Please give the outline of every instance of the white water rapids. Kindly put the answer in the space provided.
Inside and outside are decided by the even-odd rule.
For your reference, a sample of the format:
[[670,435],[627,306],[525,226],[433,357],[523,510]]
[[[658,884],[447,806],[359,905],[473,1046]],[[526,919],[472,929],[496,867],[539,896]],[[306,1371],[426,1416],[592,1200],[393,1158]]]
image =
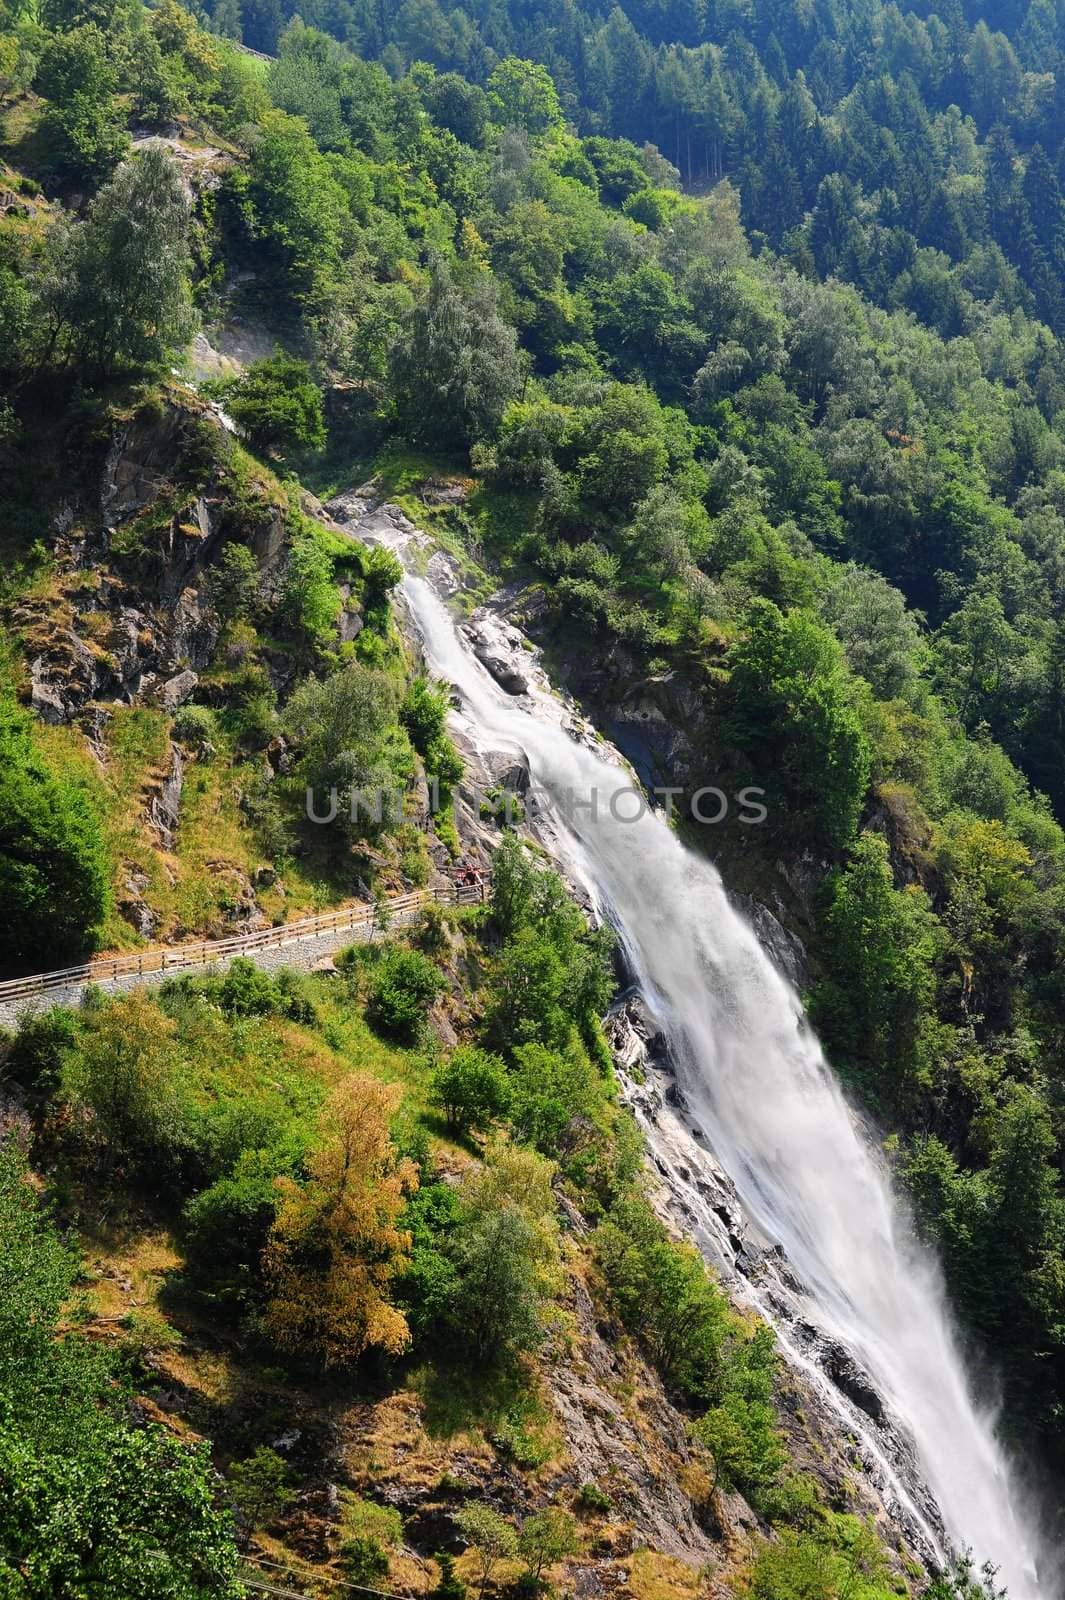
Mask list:
[[[531,680],[527,695],[507,695],[487,672],[428,579],[408,574],[403,588],[430,670],[458,691],[457,723],[479,751],[520,751],[528,761],[533,785],[559,796],[598,799],[598,817],[565,803],[550,825],[550,846],[561,866],[584,885],[618,931],[644,994],[667,1036],[686,1099],[747,1212],[768,1239],[779,1243],[809,1299],[806,1314],[858,1361],[914,1443],[920,1474],[932,1492],[951,1540],[998,1566],[1012,1600],[1046,1600],[1057,1588],[1031,1514],[1023,1506],[989,1416],[976,1403],[957,1347],[937,1267],[914,1239],[878,1156],[833,1080],[795,994],[728,899],[715,867],[683,846],[660,814],[650,811],[630,823],[613,817],[608,800],[633,780],[608,746],[589,747],[567,730],[567,711],[528,658],[519,663]],[[898,1495],[936,1548],[936,1537],[896,1479]],[[614,810],[630,815],[639,808],[631,792]]]

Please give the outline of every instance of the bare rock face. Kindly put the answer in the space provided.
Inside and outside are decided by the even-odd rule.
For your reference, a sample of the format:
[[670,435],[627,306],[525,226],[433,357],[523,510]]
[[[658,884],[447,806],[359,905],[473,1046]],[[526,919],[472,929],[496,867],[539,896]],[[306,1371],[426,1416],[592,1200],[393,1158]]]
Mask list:
[[39,657],[31,665],[31,689],[30,704],[33,711],[42,721],[52,724],[62,724],[70,719],[70,708],[57,686],[46,681],[39,675],[44,665]]
[[159,691],[159,702],[166,709],[172,711],[178,709],[187,702],[199,683],[199,676],[194,670],[186,669],[164,683]]
[[486,616],[465,626],[465,630],[478,659],[506,692],[513,695],[527,693],[529,682],[521,657],[520,634],[500,625],[496,617]]
[[133,133],[133,144],[136,149],[153,148],[164,150],[177,166],[184,189],[190,200],[203,191],[210,192],[219,188],[224,172],[233,165],[233,157],[214,147],[207,145],[190,146],[183,137],[180,126],[172,125],[159,131],[139,129]]
[[118,903],[118,912],[128,922],[145,938],[151,938],[155,934],[158,924],[158,916],[146,902],[144,898],[144,891],[148,886],[148,878],[136,868],[129,870],[124,882],[125,893]]
[[460,480],[451,480],[433,479],[420,488],[420,497],[427,505],[456,506],[463,505],[469,496],[470,489],[468,484]]
[[825,1347],[822,1362],[825,1370],[838,1388],[875,1422],[882,1423],[886,1420],[883,1400],[868,1376],[854,1359],[842,1346],[831,1344]]
[[733,892],[730,897],[751,926],[779,969],[793,986],[800,990],[806,986],[809,976],[805,947],[797,935],[785,927],[779,917],[767,906],[750,896]]
[[163,408],[162,415],[140,416],[131,421],[116,437],[106,459],[101,487],[100,510],[104,524],[111,526],[135,514],[157,497],[167,485],[180,457],[185,417],[176,405]]
[[[216,415],[193,398],[177,394],[163,403],[145,408],[119,428],[105,459],[95,507],[63,506],[57,518],[55,555],[60,592],[21,602],[12,615],[31,665],[29,703],[40,719],[53,723],[82,722],[102,705],[151,699],[167,710],[175,710],[193,694],[218,642],[220,623],[206,581],[211,566],[234,534],[248,544],[266,576],[281,565],[287,545],[286,507],[264,494],[253,510],[242,506],[238,525],[227,501],[221,465],[227,459],[224,428]],[[356,606],[346,610],[341,637],[354,639],[362,624]],[[174,489],[192,475],[199,475],[200,491],[191,490],[183,504]],[[211,480],[217,445],[217,490]]]
[[362,614],[358,607],[346,602],[338,620],[338,627],[341,643],[353,642],[362,631],[364,624]]
[[[659,1379],[639,1358],[621,1348],[620,1329],[600,1326],[589,1291],[578,1275],[568,1280],[567,1309],[574,1318],[577,1340],[572,1359],[553,1367],[549,1396],[565,1439],[570,1465],[552,1486],[555,1491],[593,1481],[611,1497],[611,1517],[632,1526],[631,1549],[643,1544],[698,1566],[715,1552],[709,1535],[696,1518],[692,1500],[679,1481],[694,1461],[685,1418],[667,1399]],[[634,1389],[639,1400],[627,1398]]]
[[521,695],[528,691],[528,680],[506,657],[488,647],[481,646],[476,651],[477,657],[505,691],[513,695]]
[[523,797],[529,790],[531,777],[528,759],[524,754],[516,755],[512,752],[488,752],[483,758],[487,773],[493,784],[508,793]]
[[249,542],[250,548],[263,568],[271,568],[278,562],[285,548],[286,532],[286,518],[284,508],[279,505],[264,509],[262,517],[258,520]]
[[184,779],[184,760],[179,745],[172,744],[169,770],[149,800],[148,814],[150,821],[158,832],[162,846],[166,850],[172,850],[180,816],[180,808]]

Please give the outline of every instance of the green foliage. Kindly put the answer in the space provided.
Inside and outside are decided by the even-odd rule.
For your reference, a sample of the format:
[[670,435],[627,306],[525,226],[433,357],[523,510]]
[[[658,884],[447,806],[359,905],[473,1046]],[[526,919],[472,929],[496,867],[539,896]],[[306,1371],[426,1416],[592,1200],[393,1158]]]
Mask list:
[[506,1112],[510,1098],[510,1089],[504,1063],[497,1057],[474,1047],[459,1047],[433,1075],[431,1090],[432,1098],[443,1110],[449,1129],[455,1133],[487,1132],[493,1123]]
[[49,241],[49,271],[41,283],[41,309],[49,325],[47,356],[58,356],[88,377],[138,376],[157,370],[168,355],[191,335],[193,324],[187,274],[190,208],[175,163],[163,149],[151,146],[134,154],[94,199],[84,222],[55,230]]
[[401,1219],[411,1238],[410,1263],[397,1286],[412,1330],[417,1338],[428,1338],[444,1329],[457,1281],[456,1269],[450,1253],[459,1216],[459,1201],[454,1189],[443,1183],[424,1183],[408,1201]]
[[583,1509],[597,1513],[606,1514],[610,1511],[612,1503],[610,1496],[594,1482],[585,1482],[579,1489],[576,1503]]
[[479,1362],[494,1368],[510,1366],[519,1355],[537,1348],[544,1336],[544,1312],[554,1286],[558,1247],[549,1164],[533,1154],[502,1146],[489,1153],[489,1164],[481,1176],[467,1180],[460,1198],[459,1223],[448,1249],[454,1269],[454,1281],[445,1310],[446,1323],[459,1349],[473,1352]]
[[918,1136],[907,1151],[901,1169],[923,1232],[943,1247],[949,1284],[967,1321],[1008,1356],[1020,1400],[1037,1411],[1040,1361],[1030,1353],[1046,1343],[1055,1300],[1053,1289],[1065,1258],[1065,1200],[1052,1158],[1055,1146],[1050,1116],[1038,1093],[1015,1084],[1000,1093],[992,1124],[986,1129],[987,1162],[968,1172],[937,1136]]
[[934,1580],[925,1593],[923,1600],[1006,1600],[1006,1591],[998,1587],[995,1581],[996,1569],[986,1562],[978,1573],[971,1553],[967,1552],[953,1560],[949,1571]]
[[41,120],[40,132],[50,172],[63,182],[96,186],[110,177],[128,148],[128,139],[112,99],[118,82],[109,56],[105,34],[94,21],[90,21],[49,39],[39,59],[33,85],[49,103]]
[[218,1307],[236,1312],[247,1311],[259,1301],[258,1267],[276,1214],[278,1197],[274,1178],[284,1169],[285,1157],[278,1153],[249,1149],[239,1155],[231,1174],[220,1177],[187,1202],[181,1223],[190,1281]]
[[444,733],[449,703],[446,686],[433,686],[427,678],[417,677],[410,684],[400,710],[400,719],[407,730],[415,749],[424,757]]
[[295,304],[316,306],[324,301],[337,276],[348,213],[347,199],[329,164],[317,150],[305,122],[276,109],[264,114],[247,168],[235,168],[227,180],[226,196],[249,240],[273,281],[277,293]]
[[336,804],[335,829],[340,838],[356,837],[400,820],[402,795],[412,770],[410,749],[396,725],[397,695],[393,681],[383,673],[352,663],[323,680],[308,676],[296,689],[284,710],[283,725],[299,752],[299,778],[313,793],[315,815],[327,818],[332,794]]
[[230,1496],[241,1519],[249,1528],[256,1530],[267,1526],[295,1496],[290,1486],[292,1474],[287,1462],[272,1447],[261,1445],[247,1458],[231,1463],[228,1474]]
[[445,730],[450,698],[444,685],[435,686],[423,678],[415,678],[409,687],[400,711],[400,720],[407,731],[414,747],[422,757],[429,781],[435,780],[441,808],[446,808],[454,788],[460,782],[464,772],[464,765],[461,757]]
[[218,981],[207,979],[196,986],[203,998],[215,998],[227,1017],[285,1016],[302,1023],[314,1021],[314,1008],[301,991],[301,982],[297,974],[282,972],[273,978],[247,957],[236,957],[231,962],[224,979]]
[[605,1007],[613,986],[608,961],[611,944],[610,934],[590,935],[556,873],[536,868],[516,836],[505,836],[494,858],[491,903],[492,924],[504,942],[492,976],[493,1000],[487,1016],[487,1036],[502,1048],[513,1049],[532,1042],[558,1049],[567,1045],[574,1021],[586,1033]]
[[173,1600],[238,1600],[237,1555],[228,1518],[216,1508],[207,1446],[189,1449],[158,1428],[135,1429],[125,1419],[120,1393],[112,1386],[102,1354],[77,1335],[58,1331],[61,1309],[70,1292],[78,1265],[42,1215],[20,1154],[9,1140],[0,1149],[0,1577],[10,1590],[29,1600],[81,1596],[130,1600],[150,1594]]
[[386,1576],[389,1567],[388,1550],[402,1543],[403,1529],[401,1516],[394,1508],[377,1505],[371,1501],[347,1497],[342,1508],[342,1530],[341,1557],[347,1579],[353,1583],[379,1587]]
[[449,1321],[482,1362],[501,1364],[538,1346],[544,1334],[540,1320],[540,1296],[534,1275],[537,1258],[536,1235],[516,1207],[471,1222],[457,1237],[454,1255],[457,1281],[448,1308]]
[[440,1569],[439,1581],[431,1593],[433,1600],[465,1600],[467,1588],[454,1571],[454,1558],[449,1552],[442,1552],[437,1558]]
[[0,954],[6,963],[35,971],[67,965],[92,948],[109,903],[109,866],[100,821],[90,795],[76,782],[52,772],[36,751],[28,717],[9,700],[0,701],[0,897],[5,909]]
[[175,716],[172,729],[174,738],[203,757],[209,756],[213,750],[218,728],[216,715],[210,707],[194,704],[188,704],[180,709]]
[[733,704],[729,730],[738,745],[763,763],[765,771],[779,769],[790,801],[813,815],[825,842],[838,848],[846,845],[854,833],[869,778],[871,754],[842,662],[842,652],[830,633],[803,611],[782,612],[771,601],[755,601],[748,614],[745,638],[732,649],[730,688]]
[[579,1548],[579,1528],[575,1518],[569,1513],[557,1507],[548,1507],[544,1511],[525,1518],[521,1528],[519,1538],[519,1551],[527,1565],[527,1571],[534,1584],[539,1584],[544,1567],[549,1566],[577,1552]]
[[887,841],[881,836],[864,832],[855,843],[846,868],[831,875],[825,886],[825,905],[818,922],[828,961],[813,997],[812,1014],[843,1067],[860,1079],[871,1096],[889,1101],[913,1092],[915,1082],[928,1081],[929,1015],[936,1001],[935,959],[943,938],[926,896],[917,888],[899,891],[893,885]]
[[59,1087],[66,1054],[76,1045],[79,1035],[77,1022],[73,1014],[65,1008],[54,1007],[42,1013],[33,1013],[24,1019],[6,1054],[3,1068],[13,1081],[34,1098],[50,1098]]
[[489,283],[480,278],[467,294],[460,289],[442,260],[434,264],[427,290],[410,315],[393,352],[390,382],[399,429],[412,441],[446,449],[468,445],[495,429],[508,402],[518,396],[523,378],[514,332],[498,315]]
[[897,1591],[873,1524],[860,1522],[852,1518],[838,1518],[825,1529],[813,1534],[784,1530],[776,1540],[761,1542],[750,1578],[749,1593],[759,1600],[830,1600],[841,1594],[868,1600],[889,1600]]
[[726,1298],[710,1277],[694,1247],[673,1244],[641,1195],[629,1193],[617,1201],[595,1233],[596,1257],[625,1325],[639,1338],[667,1381],[683,1395],[708,1401],[723,1395],[730,1345],[738,1334]]
[[340,598],[333,579],[333,564],[328,553],[309,531],[299,532],[290,547],[285,568],[282,601],[288,616],[313,639],[320,640],[330,634],[340,608]]
[[513,1050],[515,1066],[509,1098],[509,1117],[516,1137],[546,1155],[556,1153],[564,1144],[566,1131],[574,1120],[590,1119],[598,1109],[602,1082],[578,1041],[570,1039],[562,1050],[552,1050],[538,1043],[523,1044]]
[[354,1584],[375,1586],[383,1580],[388,1570],[388,1555],[377,1539],[369,1535],[354,1535],[342,1541],[341,1558],[345,1575],[348,1581]]
[[493,1572],[501,1561],[511,1559],[518,1552],[518,1534],[512,1524],[486,1504],[470,1503],[462,1508],[454,1517],[456,1529],[474,1551],[480,1583],[479,1594],[483,1596]]
[[401,581],[403,574],[402,565],[394,553],[382,547],[367,551],[363,558],[363,574],[364,590],[367,606],[371,611],[381,606],[391,592]]
[[252,551],[245,545],[229,542],[224,547],[217,561],[213,563],[208,575],[208,591],[213,605],[221,618],[226,622],[243,619],[252,608],[258,584],[258,564]]
[[224,392],[226,408],[246,436],[253,449],[261,453],[285,456],[321,449],[326,439],[322,391],[315,382],[307,363],[278,352],[272,357],[251,364]]
[[139,990],[107,1003],[80,1039],[78,1052],[68,1057],[63,1074],[63,1091],[74,1104],[91,1113],[92,1123],[87,1135],[98,1149],[98,1158],[108,1164],[126,1160],[140,1177],[158,1179],[175,1160],[183,1142],[175,1025]]
[[446,987],[446,981],[437,967],[420,951],[399,949],[388,953],[380,963],[371,980],[366,1016],[372,1025],[386,1035],[407,1042],[413,1042],[418,1036],[430,1008]]
[[494,69],[488,80],[488,99],[493,119],[503,125],[517,127],[534,136],[543,134],[561,125],[562,113],[554,83],[546,70],[531,61],[508,57]]
[[719,1405],[711,1407],[696,1425],[695,1434],[713,1456],[716,1488],[741,1491],[754,1504],[764,1503],[776,1485],[787,1459],[775,1422],[775,1412],[766,1398],[750,1399],[740,1391],[728,1392]]

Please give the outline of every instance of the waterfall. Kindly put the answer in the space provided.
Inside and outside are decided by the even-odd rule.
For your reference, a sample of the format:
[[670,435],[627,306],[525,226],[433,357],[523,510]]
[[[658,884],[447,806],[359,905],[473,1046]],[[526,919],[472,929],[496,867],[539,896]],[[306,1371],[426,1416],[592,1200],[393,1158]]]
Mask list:
[[[506,693],[484,667],[436,588],[455,589],[445,561],[434,557],[443,585],[409,572],[403,590],[429,669],[456,690],[455,722],[481,752],[518,751],[527,759],[533,783],[558,801],[540,827],[558,864],[585,886],[618,932],[648,1002],[667,1035],[684,1096],[749,1217],[768,1240],[779,1245],[806,1295],[804,1313],[868,1372],[891,1415],[911,1440],[920,1474],[934,1498],[950,1541],[997,1565],[1012,1600],[1032,1600],[1052,1593],[1047,1556],[994,1432],[994,1417],[977,1403],[958,1348],[937,1265],[915,1240],[904,1209],[892,1194],[882,1160],[832,1077],[795,994],[729,901],[715,867],[683,845],[659,812],[641,807],[633,779],[609,746],[575,737],[571,712],[521,650],[512,650],[530,683],[525,694]],[[409,558],[410,533],[389,540]],[[925,1524],[923,1531],[936,1551],[937,1535]],[[379,520],[368,532],[389,538]]]

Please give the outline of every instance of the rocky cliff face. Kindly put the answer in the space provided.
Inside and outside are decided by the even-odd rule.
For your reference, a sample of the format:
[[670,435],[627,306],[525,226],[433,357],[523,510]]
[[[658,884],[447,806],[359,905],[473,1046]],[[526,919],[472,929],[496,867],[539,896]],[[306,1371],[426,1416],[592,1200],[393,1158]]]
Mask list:
[[[226,709],[229,678],[240,671],[248,645],[230,640],[217,604],[216,574],[229,545],[240,545],[256,559],[260,630],[255,636],[256,670],[284,697],[300,669],[280,606],[274,642],[269,608],[282,590],[292,536],[291,506],[275,480],[238,449],[218,412],[190,391],[173,384],[112,424],[110,438],[94,451],[79,448],[79,461],[91,463],[63,502],[52,506],[51,567],[11,607],[6,618],[25,663],[21,693],[40,721],[83,737],[101,775],[118,783],[111,745],[122,718],[132,707],[152,710],[157,731],[191,699]],[[200,754],[165,739],[143,762],[127,800],[115,892],[119,914],[143,938],[221,933],[256,927],[275,914],[283,888],[262,897],[255,881],[255,850],[249,864],[216,858],[188,870],[210,874],[212,895],[189,896],[168,916],[161,907],[176,880],[174,856],[188,799],[186,768]],[[356,638],[363,621],[350,587],[344,594],[337,643]],[[235,806],[254,775],[247,764],[229,783]],[[330,520],[316,501],[304,495],[301,509],[313,519]],[[262,778],[267,783],[275,770],[263,757]],[[192,925],[181,914],[187,904],[196,912]]]
[[247,527],[238,528],[225,484],[225,435],[216,416],[189,395],[174,395],[161,405],[148,407],[118,428],[106,456],[96,495],[79,503],[68,503],[58,510],[52,581],[15,607],[11,620],[22,641],[29,667],[29,700],[42,721],[78,724],[92,735],[108,705],[153,702],[173,711],[189,698],[218,641],[219,621],[208,596],[207,574],[229,538],[243,535],[265,569],[278,563],[285,546],[285,507],[265,494],[246,508]]

